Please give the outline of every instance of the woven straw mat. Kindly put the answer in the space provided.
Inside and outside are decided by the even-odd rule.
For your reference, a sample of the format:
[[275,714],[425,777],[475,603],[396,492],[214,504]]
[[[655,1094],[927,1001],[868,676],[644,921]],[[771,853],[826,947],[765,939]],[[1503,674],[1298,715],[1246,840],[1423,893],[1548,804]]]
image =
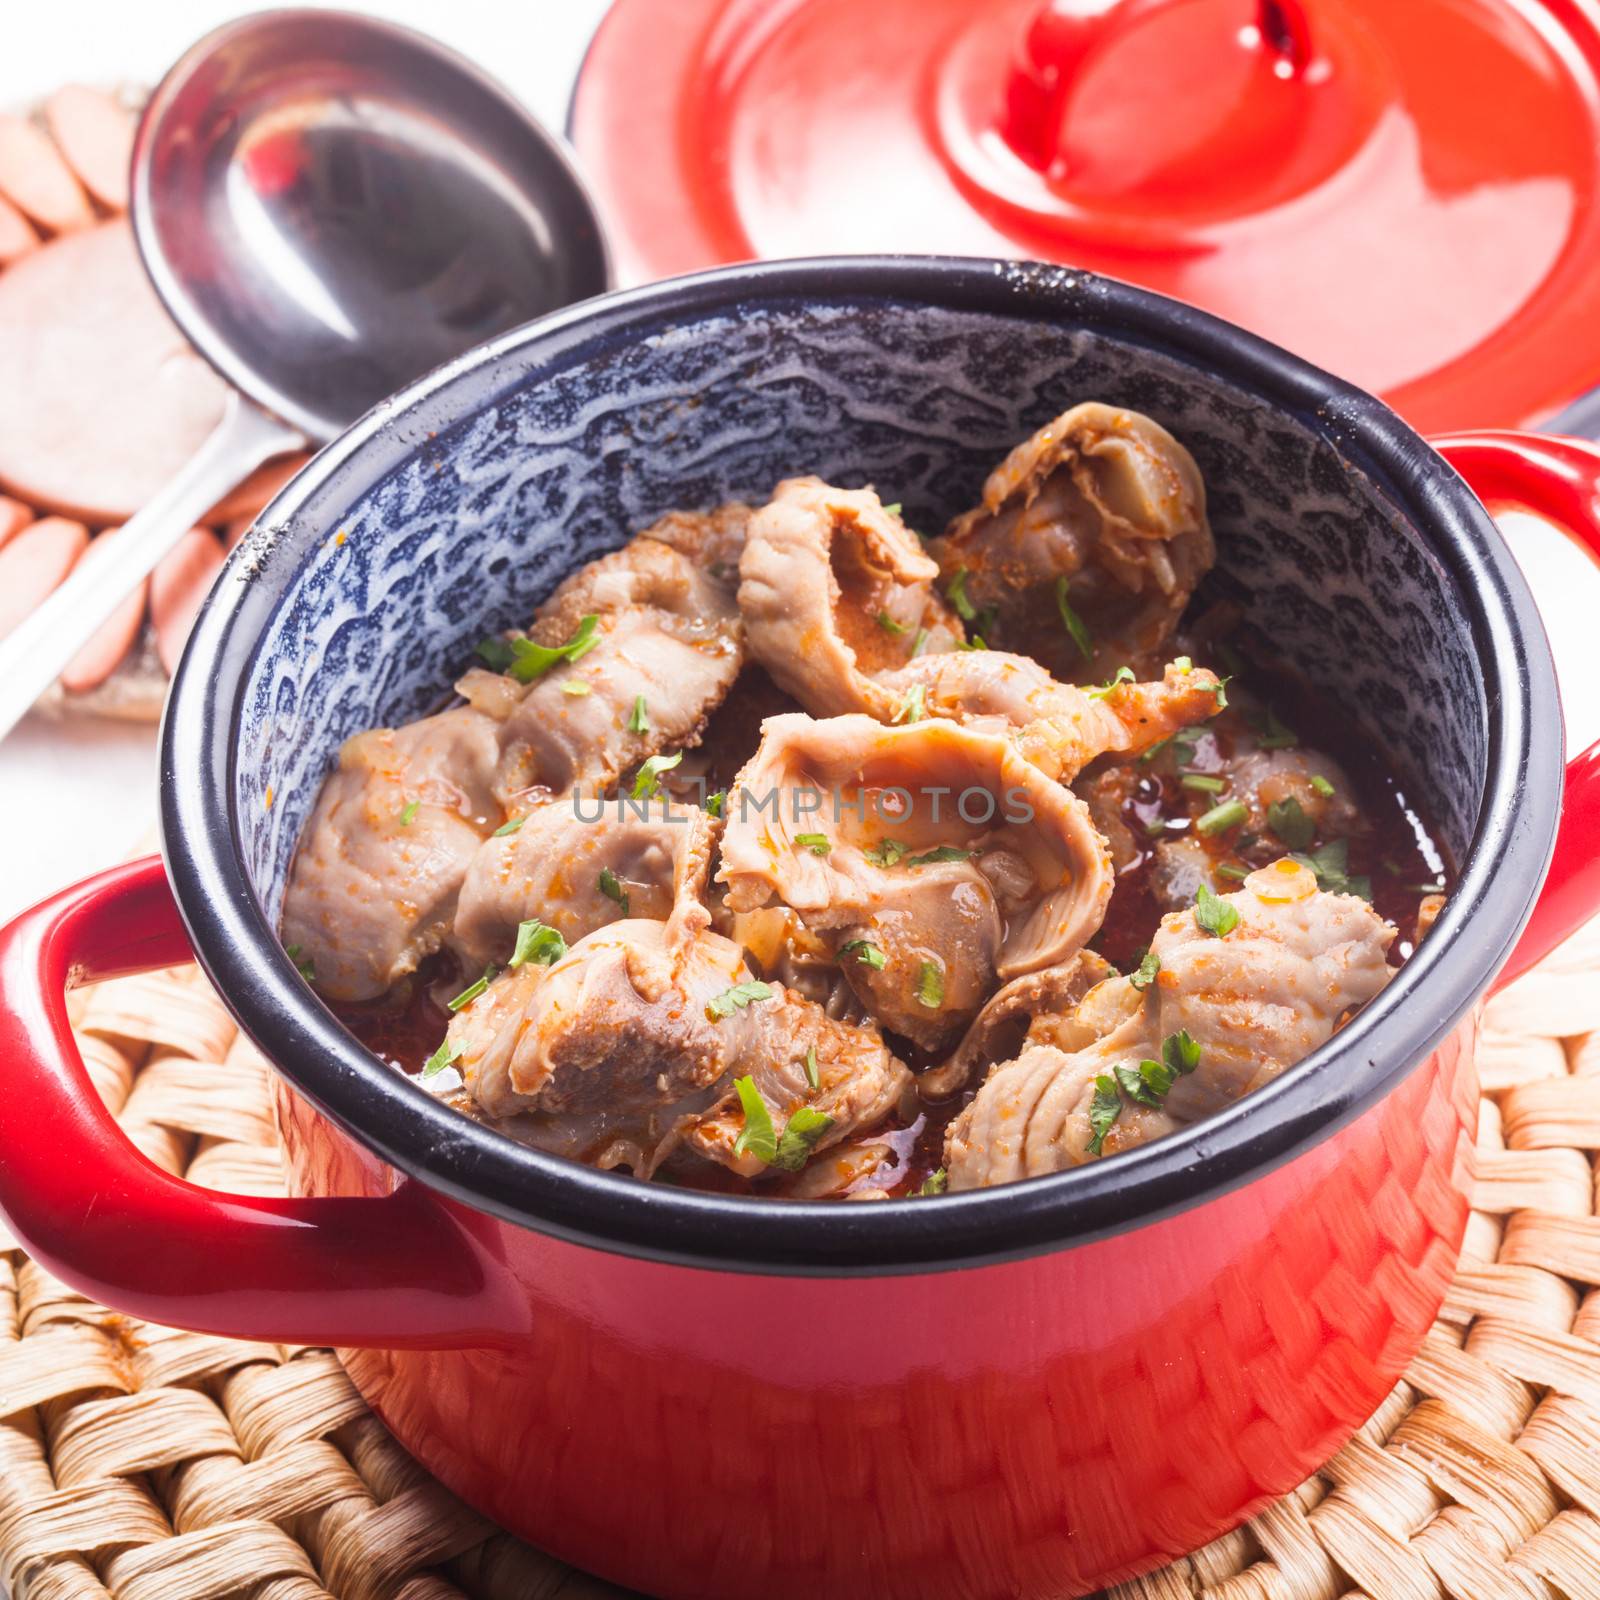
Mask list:
[[[1403,1380],[1355,1439],[1316,1476],[1249,1524],[1161,1572],[1119,1587],[1114,1600],[1600,1600],[1600,1223],[1594,1164],[1600,1133],[1600,922],[1488,1006],[1480,1065],[1483,1087],[1478,1188],[1461,1267],[1440,1318]],[[326,1349],[260,1344],[181,1332],[116,1315],[65,1288],[0,1234],[0,1580],[14,1600],[323,1600],[555,1600],[620,1600],[620,1594],[496,1530],[432,1479],[395,1444]],[[91,1077],[136,1146],[158,1165],[212,1188],[263,1195],[281,1187],[265,1065],[194,969],[181,969],[106,984],[73,996],[79,1042]]]

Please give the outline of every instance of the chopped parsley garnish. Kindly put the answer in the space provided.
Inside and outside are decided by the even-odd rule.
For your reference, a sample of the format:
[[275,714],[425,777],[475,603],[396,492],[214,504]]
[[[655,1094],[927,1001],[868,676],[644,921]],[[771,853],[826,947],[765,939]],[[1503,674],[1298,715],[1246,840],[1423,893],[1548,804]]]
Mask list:
[[619,906],[624,916],[629,914],[629,896],[611,868],[605,866],[599,873],[597,883],[600,892]]
[[1223,937],[1238,925],[1240,918],[1238,910],[1203,883],[1198,886],[1193,916],[1201,930],[1216,937]]
[[1159,1062],[1143,1059],[1136,1068],[1118,1064],[1113,1069],[1113,1076],[1123,1092],[1136,1101],[1158,1108],[1171,1083],[1170,1076]]
[[485,968],[481,977],[447,1002],[447,1008],[452,1012],[458,1012],[485,992],[497,969],[491,964]]
[[560,692],[571,697],[581,697],[590,695],[592,690],[589,684],[580,678],[576,677],[570,677],[560,682]]
[[1269,704],[1264,716],[1255,720],[1259,730],[1257,744],[1262,750],[1278,750],[1298,747],[1299,742],[1297,734],[1280,720],[1273,708]]
[[1239,800],[1229,800],[1212,808],[1196,819],[1195,826],[1200,833],[1209,836],[1237,827],[1249,818],[1248,808]]
[[314,982],[316,977],[314,961],[309,958],[302,959],[302,946],[298,943],[285,947],[285,952],[295,963],[297,970],[304,979],[309,982]]
[[1161,968],[1160,957],[1151,949],[1146,949],[1135,971],[1129,975],[1129,981],[1134,990],[1145,991],[1155,979]]
[[1372,897],[1371,879],[1366,875],[1351,875],[1348,870],[1348,839],[1340,838],[1329,842],[1310,852],[1291,852],[1291,858],[1310,869],[1316,876],[1318,887],[1326,892],[1352,894],[1370,901]]
[[864,851],[865,858],[874,865],[883,868],[894,867],[908,852],[910,847],[892,838],[886,838]]
[[530,961],[540,965],[551,965],[563,958],[567,952],[566,942],[558,930],[542,923],[537,917],[519,923],[515,946],[507,967],[514,970]]
[[437,1049],[426,1061],[421,1070],[420,1077],[424,1080],[431,1078],[458,1059],[461,1053],[461,1046],[446,1038]]
[[503,837],[516,833],[524,824],[527,820],[527,813],[511,819],[494,831],[492,837]]
[[1153,745],[1140,756],[1141,763],[1148,764],[1156,760],[1166,749],[1171,748],[1176,766],[1182,767],[1192,762],[1195,756],[1195,748],[1203,734],[1201,730],[1193,728],[1185,728]]
[[1069,603],[1069,579],[1064,575],[1057,578],[1056,586],[1056,602],[1063,626],[1081,655],[1086,660],[1092,657],[1093,651],[1092,637],[1088,629]]
[[706,1006],[707,1013],[713,1020],[730,1016],[736,1011],[744,1009],[753,1003],[770,999],[774,992],[772,986],[760,980],[749,980],[733,986],[712,998]]
[[790,1115],[770,1164],[780,1169],[792,1172],[800,1170],[805,1164],[819,1140],[834,1123],[831,1117],[809,1106],[801,1105]]
[[925,649],[928,639],[928,630],[924,627],[919,627],[915,637],[911,653],[912,660],[919,657]]
[[1116,1082],[1111,1076],[1102,1074],[1094,1079],[1095,1091],[1087,1114],[1092,1135],[1087,1147],[1090,1154],[1097,1156],[1102,1153],[1105,1138],[1119,1117],[1122,1107],[1122,1102]]
[[1325,776],[1318,774],[1311,776],[1309,781],[1314,792],[1324,798],[1332,798],[1336,792],[1334,784]]
[[880,610],[876,619],[879,627],[892,635],[899,636],[909,631],[907,625],[898,622],[885,611]]
[[894,722],[911,724],[923,720],[925,716],[925,687],[919,684],[912,687],[905,696],[894,718]]
[[751,1077],[746,1075],[735,1079],[734,1086],[738,1094],[744,1114],[744,1126],[732,1145],[735,1157],[751,1153],[765,1164],[771,1164],[777,1154],[777,1140],[769,1112]]
[[795,838],[796,845],[805,847],[818,856],[827,856],[831,850],[831,843],[825,834],[810,832],[797,834]]
[[1292,796],[1268,806],[1266,814],[1267,825],[1276,837],[1291,850],[1306,850],[1316,836],[1316,825],[1303,809],[1298,799]]
[[1119,689],[1125,684],[1136,681],[1132,669],[1125,665],[1118,668],[1114,676],[1106,684],[1091,688],[1086,691],[1089,697],[1095,699],[1104,699]]
[[1226,687],[1229,679],[1221,678],[1211,688],[1216,700],[1216,712],[1219,713],[1228,708],[1229,703],[1226,691]]
[[935,961],[925,960],[920,965],[917,984],[916,997],[920,1004],[930,1009],[937,1009],[943,1004],[945,988],[943,971]]
[[660,754],[652,756],[642,763],[635,777],[631,793],[633,799],[650,798],[657,793],[661,774],[679,765],[683,759],[682,751],[670,755]]
[[400,826],[408,827],[416,817],[419,809],[419,802],[413,799],[401,811],[399,817]]
[[930,1173],[915,1192],[915,1197],[929,1197],[946,1193],[948,1189],[948,1174],[946,1169],[941,1166]]
[[704,809],[711,817],[718,818],[723,817],[726,798],[726,790],[719,790],[708,796],[704,802]]
[[1214,876],[1234,881],[1244,881],[1249,875],[1248,869],[1237,864],[1224,862],[1213,868]]
[[975,620],[977,613],[967,593],[968,570],[964,568],[958,568],[946,587],[946,596],[960,618],[966,623]]
[[635,699],[630,716],[626,724],[628,731],[638,734],[648,733],[652,728],[645,695],[640,694]]
[[571,638],[561,645],[553,647],[543,646],[524,636],[513,637],[493,636],[480,642],[476,651],[490,667],[512,677],[518,682],[529,684],[542,677],[559,663],[576,661],[598,645],[597,633],[598,614],[588,614],[581,619]]
[[808,1084],[813,1089],[820,1089],[820,1075],[816,1052],[814,1047],[808,1047],[803,1063]]
[[1201,1048],[1185,1028],[1165,1037],[1162,1047],[1163,1064],[1175,1075],[1185,1075],[1195,1070],[1201,1058]]
[[956,641],[955,650],[963,652],[987,651],[988,647],[984,637],[978,633],[974,633],[970,639]]
[[965,861],[971,859],[975,852],[952,846],[939,846],[932,850],[906,860],[905,865],[909,867],[919,867],[947,862]]
[[839,953],[841,957],[853,952],[857,954],[857,959],[874,970],[882,971],[885,966],[885,958],[883,952],[875,945],[865,939],[855,939],[840,947]]
[[886,514],[895,517],[899,517],[902,512],[902,502],[883,504],[883,509]]
[[1180,784],[1184,789],[1196,792],[1219,794],[1226,788],[1226,781],[1222,778],[1207,774],[1187,773],[1180,776]]

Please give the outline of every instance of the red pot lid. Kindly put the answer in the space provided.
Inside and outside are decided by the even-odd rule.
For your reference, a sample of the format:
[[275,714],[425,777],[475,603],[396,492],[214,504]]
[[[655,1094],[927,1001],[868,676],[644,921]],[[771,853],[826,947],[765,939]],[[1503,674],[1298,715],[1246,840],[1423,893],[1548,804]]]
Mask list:
[[1183,298],[1245,325],[1385,397],[1425,430],[1536,421],[1600,382],[1600,8],[1585,0],[1039,0],[616,0],[594,41],[574,98],[572,130],[627,282],[733,261],[838,252],[916,251],[1039,257],[1101,271]]

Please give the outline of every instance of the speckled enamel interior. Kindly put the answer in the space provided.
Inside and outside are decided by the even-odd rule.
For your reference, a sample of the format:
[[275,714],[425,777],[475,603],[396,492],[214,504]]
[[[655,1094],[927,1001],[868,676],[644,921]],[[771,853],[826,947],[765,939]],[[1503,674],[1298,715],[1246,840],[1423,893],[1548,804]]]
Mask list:
[[1341,458],[1331,421],[1283,414],[1256,397],[1157,351],[1032,317],[959,312],[881,301],[853,304],[776,301],[676,324],[649,337],[582,350],[415,445],[413,454],[360,499],[292,540],[307,553],[249,670],[235,776],[245,858],[268,913],[275,919],[297,834],[342,740],[361,729],[408,720],[440,704],[483,633],[522,623],[561,577],[674,507],[708,507],[731,496],[759,502],[779,478],[807,471],[850,485],[872,482],[925,531],[975,500],[986,472],[1013,443],[1071,403],[1092,397],[1149,412],[1192,449],[1205,476],[1221,560],[1215,579],[1313,683],[1332,691],[1424,793],[1447,843],[1460,858],[1473,828],[1486,761],[1487,714],[1467,623],[1449,575],[1379,487]]

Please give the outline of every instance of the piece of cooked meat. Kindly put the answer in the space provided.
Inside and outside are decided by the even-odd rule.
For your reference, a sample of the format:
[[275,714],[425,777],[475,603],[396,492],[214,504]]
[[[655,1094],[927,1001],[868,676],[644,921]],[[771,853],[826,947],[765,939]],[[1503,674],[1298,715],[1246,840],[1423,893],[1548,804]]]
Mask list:
[[475,853],[461,890],[451,939],[470,969],[505,961],[513,949],[519,924],[534,917],[557,930],[568,944],[626,916],[665,920],[676,911],[702,903],[719,823],[698,806],[678,804],[662,796],[642,801],[587,799],[570,795],[534,806],[514,832],[487,838]]
[[497,725],[471,708],[457,708],[397,729],[375,729],[347,740],[301,835],[284,901],[281,931],[283,941],[313,973],[318,991],[335,1000],[360,1000],[378,996],[440,946],[450,926],[462,882],[482,840],[500,823],[502,813],[489,785],[498,758]]
[[1034,660],[998,651],[968,651],[921,657],[879,680],[891,694],[898,715],[920,689],[924,711],[990,731],[1006,731],[1023,755],[1052,777],[1068,784],[1093,760],[1106,753],[1138,754],[1180,730],[1216,716],[1223,689],[1211,671],[1180,663],[1168,664],[1160,681],[1122,681],[1091,691],[1058,681]]
[[[1169,432],[1141,413],[1090,401],[1070,408],[1016,447],[987,478],[980,506],[954,519],[945,536],[930,545],[947,583],[961,583],[988,642],[1035,657],[1062,679],[1102,680],[1126,663],[1145,675],[1157,665],[1191,593],[1216,559],[1203,482],[1192,456]],[[1089,633],[1087,659],[1066,625],[1062,600]]]
[[915,648],[948,649],[963,637],[961,626],[932,587],[939,570],[898,516],[887,512],[874,491],[838,489],[814,477],[781,482],[770,502],[751,517],[740,563],[739,607],[747,627],[749,653],[808,711],[820,717],[862,711],[886,721],[893,718],[899,697],[877,685],[874,675],[907,662]]
[[820,720],[794,713],[766,721],[761,747],[728,794],[720,880],[735,913],[777,903],[793,908],[808,928],[827,936],[863,1006],[886,1027],[931,1050],[948,1043],[965,1029],[1000,981],[1062,961],[1090,937],[1103,918],[1113,884],[1105,847],[1080,800],[1019,755],[1006,739],[937,718],[890,727],[859,715]]
[[663,923],[630,918],[587,936],[549,969],[528,964],[497,978],[452,1020],[447,1037],[471,1096],[490,1115],[518,1117],[517,1133],[544,1147],[602,1166],[624,1165],[646,1178],[678,1147],[752,1178],[766,1168],[759,1154],[732,1148],[745,1122],[734,1080],[749,1075],[779,1135],[802,1105],[831,1120],[812,1140],[821,1149],[881,1121],[910,1084],[908,1071],[889,1053],[876,1029],[832,1020],[819,1007],[775,985],[737,1007],[718,999],[753,978],[738,946],[704,928],[674,945]]
[[500,724],[501,759],[494,778],[495,793],[508,809],[519,809],[529,791],[560,795],[580,784],[591,793],[608,790],[624,771],[652,755],[694,744],[739,674],[744,659],[743,628],[727,582],[718,582],[697,559],[650,535],[640,535],[622,548],[584,566],[563,582],[542,605],[529,634],[535,643],[552,650],[579,638],[587,617],[595,617],[592,641],[573,659],[555,660],[527,685],[510,672],[471,669],[455,685],[464,698]]
[[670,511],[641,535],[656,539],[693,560],[709,578],[730,595],[737,588],[739,563],[746,538],[747,526],[755,508],[741,502],[728,502],[708,512]]
[[[1050,1173],[1138,1145],[1208,1116],[1275,1078],[1327,1040],[1346,1013],[1378,995],[1392,974],[1384,955],[1396,931],[1359,897],[1321,892],[1308,868],[1284,858],[1251,874],[1239,891],[1218,899],[1237,915],[1237,925],[1220,937],[1206,931],[1190,910],[1165,916],[1150,948],[1160,968],[1142,992],[1129,977],[1109,979],[1088,993],[1073,1019],[1094,1026],[1094,1041],[1074,1048],[1038,1044],[995,1069],[947,1133],[946,1160],[951,1190],[972,1189]],[[1186,1035],[1199,1054],[1181,1069],[1180,1035]],[[1140,1062],[1167,1063],[1167,1088],[1160,1073],[1141,1075]]]

